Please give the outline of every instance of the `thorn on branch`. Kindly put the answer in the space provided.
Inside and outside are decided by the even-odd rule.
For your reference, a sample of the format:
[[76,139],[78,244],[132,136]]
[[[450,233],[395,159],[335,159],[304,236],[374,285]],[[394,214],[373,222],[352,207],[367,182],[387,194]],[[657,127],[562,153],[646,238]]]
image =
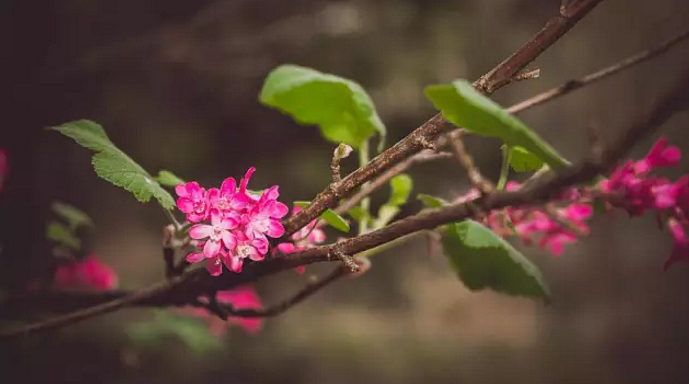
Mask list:
[[348,255],[338,248],[335,248],[332,252],[343,264],[345,266],[349,269],[350,272],[355,273],[359,272],[360,268],[358,264],[354,260],[353,256]]
[[518,81],[522,81],[527,80],[536,79],[540,77],[540,69],[536,69],[534,70],[521,72],[511,78],[512,83],[513,82]]
[[418,138],[417,137],[417,142],[422,148],[431,150],[435,152],[438,150],[438,149],[435,143],[429,140],[426,137],[422,136]]

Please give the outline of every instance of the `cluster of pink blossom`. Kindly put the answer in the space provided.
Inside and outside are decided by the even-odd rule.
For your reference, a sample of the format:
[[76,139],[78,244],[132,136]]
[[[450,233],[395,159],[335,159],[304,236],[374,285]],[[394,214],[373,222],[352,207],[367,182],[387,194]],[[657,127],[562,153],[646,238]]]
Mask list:
[[230,271],[241,272],[245,258],[256,261],[263,260],[269,248],[267,237],[278,238],[284,234],[284,229],[280,222],[281,218],[287,214],[288,210],[287,206],[278,201],[278,186],[273,186],[265,190],[258,196],[247,190],[247,184],[255,169],[251,167],[237,186],[236,180],[230,177],[224,180],[220,188],[203,189],[196,181],[178,185],[175,190],[178,196],[177,205],[180,210],[185,213],[189,222],[194,224],[188,233],[191,238],[199,241],[200,252],[190,253],[186,258],[188,262],[194,263],[206,260],[206,266],[211,276],[221,275],[223,263]]
[[[533,207],[508,207],[502,210],[489,212],[483,219],[483,223],[489,227],[498,234],[505,237],[512,235],[518,235],[525,244],[533,244],[536,236],[540,237],[537,242],[541,248],[549,248],[553,254],[560,255],[564,249],[564,244],[576,241],[577,234],[588,233],[589,229],[585,222],[592,216],[593,209],[590,205],[575,202],[560,206],[551,205],[545,208]],[[460,201],[472,200],[480,196],[477,190],[472,190],[469,194],[461,198]],[[506,183],[506,190],[513,191],[520,189],[520,184],[514,181]]]
[[[274,251],[278,251],[284,254],[287,254],[304,250],[315,247],[318,244],[323,243],[326,239],[326,235],[323,229],[321,229],[317,220],[313,220],[300,230],[292,235],[289,242],[279,243]],[[301,211],[301,207],[294,206],[292,213],[294,215]],[[297,273],[303,273],[305,269],[304,265],[296,268]]]
[[[681,158],[681,151],[673,146],[668,146],[666,138],[660,138],[645,157],[637,161],[630,160],[615,169],[609,179],[602,180],[592,187],[565,190],[560,197],[560,201],[548,204],[545,208],[535,207],[509,207],[488,213],[483,219],[483,223],[502,236],[518,235],[526,244],[532,243],[535,236],[540,236],[538,243],[540,247],[550,249],[552,253],[558,255],[562,253],[564,244],[576,241],[578,236],[590,232],[585,222],[593,215],[592,203],[599,202],[610,208],[620,208],[625,210],[632,216],[638,216],[650,211],[656,214],[660,222],[666,221],[670,232],[675,242],[672,254],[665,264],[665,270],[677,261],[689,261],[689,240],[685,232],[689,227],[689,176],[684,176],[673,182],[665,178],[649,175],[656,169],[678,165]],[[471,201],[479,197],[480,193],[473,188],[465,195],[459,198],[457,202]],[[511,181],[505,186],[508,191],[519,190],[519,183]]]
[[53,287],[57,289],[85,289],[108,290],[116,287],[118,283],[118,277],[114,270],[91,253],[86,258],[81,261],[72,261],[58,266],[54,274]]
[[599,198],[609,207],[615,207],[624,209],[632,216],[638,216],[648,212],[654,212],[657,216],[660,223],[667,220],[669,230],[674,240],[674,250],[664,266],[665,270],[677,261],[689,261],[689,243],[685,234],[685,229],[689,227],[689,176],[683,176],[674,182],[665,178],[649,175],[653,170],[678,165],[682,155],[678,148],[667,144],[667,139],[661,138],[654,145],[644,158],[635,162],[631,160],[616,168],[609,179],[601,181],[596,188],[600,194]]
[[[184,308],[180,312],[194,316],[208,319],[210,332],[214,335],[221,336],[225,334],[229,325],[236,325],[242,328],[249,334],[255,334],[262,328],[263,320],[259,318],[228,317],[227,321],[223,321],[222,319],[202,308]],[[260,298],[252,285],[243,285],[231,290],[218,291],[215,297],[218,302],[222,304],[230,304],[236,309],[259,309],[263,306]]]
[[6,151],[1,148],[0,149],[0,193],[3,190],[5,181],[9,172],[9,166],[8,157]]

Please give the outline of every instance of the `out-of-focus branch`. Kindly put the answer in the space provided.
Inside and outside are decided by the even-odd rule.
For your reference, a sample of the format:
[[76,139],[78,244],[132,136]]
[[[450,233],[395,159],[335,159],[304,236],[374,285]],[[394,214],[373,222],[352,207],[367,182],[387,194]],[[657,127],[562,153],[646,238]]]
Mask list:
[[512,81],[513,78],[530,63],[560,38],[585,16],[597,5],[603,0],[580,0],[582,1],[573,2],[566,6],[561,7],[560,14],[550,19],[546,25],[523,46],[517,51],[494,68],[474,83],[475,88],[485,93],[490,94],[496,90]]
[[231,306],[220,304],[220,308],[229,315],[239,317],[269,317],[276,316],[283,313],[292,307],[300,303],[317,292],[351,273],[347,267],[343,265],[338,267],[325,277],[308,283],[305,287],[296,294],[288,299],[276,305],[261,309],[236,309]]
[[475,188],[483,194],[490,194],[494,189],[493,184],[482,175],[480,171],[474,163],[473,158],[465,148],[461,135],[457,135],[454,137],[450,138],[450,143],[456,158],[461,165],[466,169],[469,180]]
[[383,173],[364,187],[358,192],[341,204],[334,211],[342,216],[349,210],[354,207],[364,198],[379,188],[385,185],[395,176],[405,171],[414,165],[437,160],[452,158],[452,154],[448,152],[442,152],[436,153],[431,150],[425,149],[397,164]]
[[562,85],[548,90],[512,106],[506,109],[511,113],[518,113],[574,91],[603,79],[663,54],[679,43],[685,41],[689,36],[689,29],[647,50],[641,51],[621,61],[578,79],[568,81]]

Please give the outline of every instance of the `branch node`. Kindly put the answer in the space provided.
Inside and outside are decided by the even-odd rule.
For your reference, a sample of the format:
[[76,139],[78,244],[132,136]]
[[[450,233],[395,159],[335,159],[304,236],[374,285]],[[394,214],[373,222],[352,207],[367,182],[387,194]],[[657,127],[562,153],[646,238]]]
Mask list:
[[353,257],[344,253],[340,248],[335,248],[332,252],[334,255],[336,257],[342,262],[344,266],[348,268],[351,273],[356,273],[360,271],[359,265],[355,262]]
[[457,159],[464,168],[466,169],[468,177],[474,187],[484,195],[492,193],[495,189],[491,182],[484,178],[477,166],[475,164],[471,155],[469,154],[464,145],[460,135],[457,135],[450,140],[451,145]]
[[421,136],[417,138],[417,142],[422,148],[431,150],[435,152],[438,150],[438,149],[435,143],[429,140],[425,137]]

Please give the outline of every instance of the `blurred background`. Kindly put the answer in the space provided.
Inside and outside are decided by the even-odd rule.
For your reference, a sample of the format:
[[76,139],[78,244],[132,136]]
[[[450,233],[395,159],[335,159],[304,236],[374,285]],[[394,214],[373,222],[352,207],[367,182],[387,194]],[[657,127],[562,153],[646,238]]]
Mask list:
[[[137,288],[163,279],[159,237],[166,218],[155,204],[140,205],[130,194],[97,178],[89,163],[90,153],[45,127],[86,117],[102,124],[115,143],[152,173],[162,168],[207,185],[218,184],[227,176],[240,177],[250,165],[258,168],[251,185],[257,188],[280,184],[282,201],[309,200],[328,183],[331,145],[322,140],[316,127],[300,127],[287,117],[260,105],[257,98],[264,76],[279,64],[294,63],[355,79],[370,92],[394,142],[410,132],[435,112],[423,95],[424,86],[460,78],[475,79],[517,49],[559,9],[557,0],[447,1],[401,0],[372,1],[260,0],[50,0],[36,2],[0,1],[4,53],[2,76],[5,99],[0,144],[9,150],[12,173],[0,201],[1,278],[7,286],[21,286],[29,277],[50,275],[52,256],[43,236],[51,202],[58,199],[82,208],[94,218],[98,231],[92,245],[99,256],[117,270],[122,288]],[[490,292],[470,293],[457,279],[441,254],[429,255],[422,240],[374,257],[372,271],[358,279],[337,283],[283,315],[265,322],[262,333],[251,336],[233,327],[217,347],[200,354],[173,336],[144,346],[131,337],[131,325],[153,318],[155,310],[125,310],[0,348],[0,370],[6,383],[427,383],[689,383],[689,265],[680,263],[663,274],[662,266],[673,244],[669,235],[658,230],[653,216],[629,220],[623,211],[593,219],[591,236],[569,247],[559,258],[535,248],[520,247],[542,270],[552,289],[553,304],[547,307],[527,299],[505,297]],[[529,68],[541,68],[541,79],[510,85],[493,96],[506,106],[553,86],[601,68],[674,35],[688,26],[689,2],[682,0],[607,0]],[[520,116],[572,161],[587,152],[586,128],[594,124],[608,140],[640,114],[689,62],[689,45],[684,45],[657,59],[546,105],[528,111]],[[467,191],[468,181],[456,162],[448,161],[414,167],[415,192],[454,198]],[[314,266],[303,275],[287,272],[257,284],[264,303],[276,302],[328,267]],[[495,179],[499,171],[499,143],[483,138],[466,142],[485,173]],[[689,154],[688,115],[685,111],[663,126],[662,134]],[[642,157],[658,135],[636,148],[631,156]],[[421,205],[409,202],[402,213],[413,214]],[[383,190],[373,200],[375,206],[388,198]],[[689,170],[686,160],[670,177]]]

